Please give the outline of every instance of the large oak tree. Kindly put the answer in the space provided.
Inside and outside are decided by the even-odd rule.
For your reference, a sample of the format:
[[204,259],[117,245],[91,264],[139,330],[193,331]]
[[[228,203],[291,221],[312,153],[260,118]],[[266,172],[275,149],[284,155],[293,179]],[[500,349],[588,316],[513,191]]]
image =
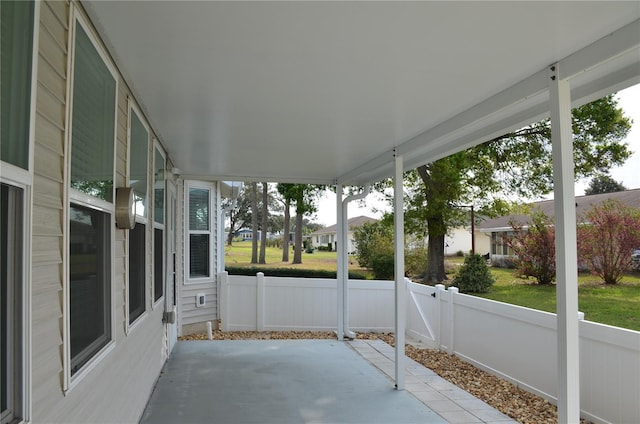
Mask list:
[[[492,216],[506,212],[508,201],[517,198],[533,198],[549,193],[553,190],[553,184],[550,121],[544,120],[472,148],[420,167],[405,174],[406,206],[406,230],[411,233],[428,237],[427,265],[424,275],[425,282],[440,282],[446,280],[444,265],[445,236],[448,230],[469,222],[468,211],[462,205],[474,205],[481,215]],[[573,110],[574,157],[576,180],[599,173],[604,173],[613,166],[621,164],[629,157],[630,153],[624,140],[630,130],[630,121],[619,107],[614,96],[610,95]]]

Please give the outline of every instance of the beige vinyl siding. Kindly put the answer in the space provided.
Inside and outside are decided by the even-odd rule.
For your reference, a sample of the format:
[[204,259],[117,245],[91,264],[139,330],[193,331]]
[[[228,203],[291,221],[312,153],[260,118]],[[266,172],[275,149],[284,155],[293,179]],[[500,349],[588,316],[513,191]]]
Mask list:
[[[135,422],[140,418],[163,363],[163,342],[162,307],[152,310],[149,302],[147,315],[126,335],[126,279],[128,262],[126,255],[126,230],[114,230],[113,255],[113,289],[115,347],[68,392],[64,394],[63,343],[63,331],[66,319],[63,315],[64,254],[65,248],[63,234],[66,216],[64,169],[65,122],[67,87],[67,60],[69,4],[63,1],[41,2],[38,44],[38,66],[36,101],[32,225],[32,422]],[[120,77],[117,104],[116,187],[126,185],[126,96],[131,95],[125,82]],[[147,285],[151,287],[151,273],[149,267]]]
[[[186,244],[184,235],[186,210],[182,207],[179,221],[182,228],[177,229],[182,247],[182,257],[184,273],[178,281],[182,282],[180,289],[180,326],[202,323],[209,321],[214,321],[218,319],[217,300],[217,273],[220,272],[217,268],[217,261],[213,260],[212,274],[210,280],[205,283],[184,283],[188,276],[189,264],[184,263]],[[211,185],[212,208],[210,212],[212,222],[213,244],[210,246],[212,258],[216,258],[218,253],[218,247],[217,238],[218,234],[217,209],[219,205],[216,185]],[[206,306],[198,308],[196,306],[196,295],[204,293],[206,297]],[[184,194],[185,186],[184,182],[181,182],[178,199],[185,199]]]
[[[37,42],[39,46],[36,103],[34,157],[32,255],[32,415],[35,422],[53,408],[57,400],[61,398],[62,364],[62,335],[63,331],[62,308],[62,293],[63,224],[64,220],[63,201],[63,156],[65,116],[67,38],[66,5],[61,2],[54,11],[49,3],[41,3],[40,8],[39,36]],[[61,4],[65,8],[63,19],[59,18]],[[58,34],[58,40],[51,34]]]

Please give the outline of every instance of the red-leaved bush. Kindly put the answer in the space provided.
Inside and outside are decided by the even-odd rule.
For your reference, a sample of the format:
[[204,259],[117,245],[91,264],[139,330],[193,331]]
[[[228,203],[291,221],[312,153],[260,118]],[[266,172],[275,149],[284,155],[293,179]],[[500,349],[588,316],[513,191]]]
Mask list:
[[630,269],[634,249],[640,248],[640,209],[628,207],[616,201],[606,201],[589,209],[578,228],[578,255],[580,264],[589,268],[592,273],[601,277],[606,284],[617,284],[623,276],[624,272]]
[[555,279],[556,266],[555,259],[555,228],[549,218],[544,214],[540,212],[532,215],[528,228],[524,228],[523,224],[514,222],[510,223],[514,234],[507,240],[507,244],[512,248],[516,257],[516,264],[517,270],[521,275],[532,276],[537,280],[538,284],[551,284]]

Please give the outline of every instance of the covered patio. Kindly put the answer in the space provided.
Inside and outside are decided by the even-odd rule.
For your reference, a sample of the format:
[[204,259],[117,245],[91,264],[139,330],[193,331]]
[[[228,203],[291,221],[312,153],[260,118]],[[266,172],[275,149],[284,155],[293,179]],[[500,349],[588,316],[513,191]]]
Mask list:
[[[578,422],[580,413],[575,215],[571,109],[640,81],[638,32],[640,11],[637,2],[226,2],[189,3],[188,7],[179,2],[85,2],[85,6],[108,47],[118,59],[123,74],[131,80],[132,90],[164,143],[175,167],[170,172],[185,181],[269,181],[332,185],[337,191],[338,246],[346,246],[346,197],[349,187],[366,187],[381,179],[392,178],[394,186],[395,278],[395,332],[398,342],[394,357],[394,379],[398,390],[406,388],[404,342],[406,319],[404,273],[403,173],[548,117],[552,128],[558,253],[557,341],[559,422]],[[337,339],[352,338],[350,327],[346,249],[341,248],[338,257]]]
[[333,340],[229,340],[212,342],[200,341],[182,341],[178,343],[163,370],[140,423],[212,422],[231,423],[395,423],[514,423],[511,419],[475,397],[451,384],[416,362],[408,360],[406,364],[406,391],[395,391],[392,379],[394,374],[394,349],[380,340],[359,340],[343,343]]

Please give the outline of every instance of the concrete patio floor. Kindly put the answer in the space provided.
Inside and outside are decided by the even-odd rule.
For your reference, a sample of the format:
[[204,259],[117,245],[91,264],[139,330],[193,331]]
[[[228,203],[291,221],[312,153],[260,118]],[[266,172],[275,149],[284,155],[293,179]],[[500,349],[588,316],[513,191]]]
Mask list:
[[395,391],[393,380],[393,348],[380,340],[358,340],[350,342],[341,342],[333,340],[237,340],[212,342],[200,341],[179,342],[163,370],[142,417],[141,423],[412,423],[514,423],[511,419],[468,393],[447,382],[416,362],[407,359],[406,391]]

